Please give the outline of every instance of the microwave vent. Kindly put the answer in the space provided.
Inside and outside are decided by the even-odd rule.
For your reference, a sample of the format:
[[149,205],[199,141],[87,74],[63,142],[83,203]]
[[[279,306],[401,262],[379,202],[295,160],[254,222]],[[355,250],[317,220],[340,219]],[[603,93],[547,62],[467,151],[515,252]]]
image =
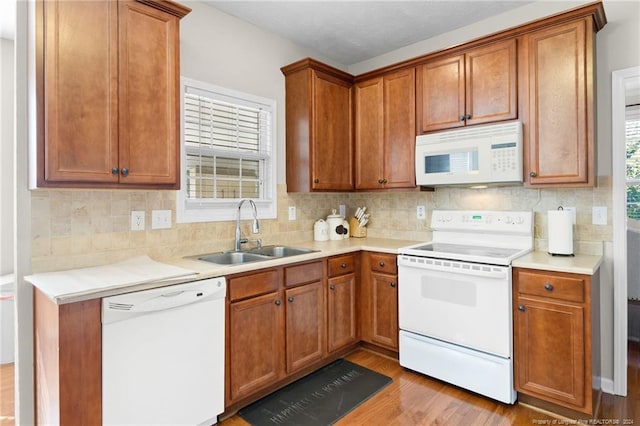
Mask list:
[[521,123],[517,121],[505,123],[483,126],[478,126],[462,129],[424,135],[429,139],[430,142],[448,142],[465,141],[484,138],[492,138],[519,134],[521,130]]

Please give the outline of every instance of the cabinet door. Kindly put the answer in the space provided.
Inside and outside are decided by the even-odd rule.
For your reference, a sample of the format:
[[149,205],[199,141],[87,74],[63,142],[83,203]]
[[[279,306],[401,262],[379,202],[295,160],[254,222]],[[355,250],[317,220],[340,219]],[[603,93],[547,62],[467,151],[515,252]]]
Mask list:
[[327,307],[328,316],[327,320],[328,326],[328,351],[331,352],[349,345],[357,341],[357,332],[356,281],[355,274],[349,274],[328,280],[328,294]]
[[372,325],[372,334],[371,339],[373,343],[383,345],[394,350],[398,350],[398,309],[397,280],[397,276],[371,272],[371,303]]
[[514,346],[514,354],[515,386],[518,391],[553,402],[567,404],[576,407],[583,407],[585,402],[585,389],[584,308],[580,306],[533,299],[520,296],[514,310],[515,333]]
[[341,80],[319,71],[312,70],[313,75],[312,130],[311,160],[312,190],[353,190],[353,151],[351,135],[351,96],[350,83]]
[[525,152],[525,183],[531,186],[537,185],[562,184],[569,186],[589,186],[594,184],[593,72],[593,35],[590,17],[588,19],[557,26],[535,32],[523,37],[523,47],[520,58],[526,75],[522,79],[525,86],[526,105],[524,144]]
[[383,78],[377,78],[356,84],[354,91],[355,115],[355,163],[356,176],[355,181],[356,189],[376,189],[381,188],[384,175],[384,131]]
[[40,62],[39,73],[43,72],[43,80],[38,82],[39,113],[43,131],[39,131],[38,150],[38,185],[44,185],[57,182],[84,182],[117,183],[119,174],[112,174],[112,169],[118,167],[118,108],[117,75],[118,53],[117,49],[118,3],[114,1],[47,1],[37,4],[43,15],[43,29],[39,31],[38,42],[42,44],[42,56],[37,57]]
[[278,380],[283,375],[284,343],[283,324],[284,306],[276,292],[229,304],[229,321],[227,338],[228,344],[228,370],[229,378],[228,397],[229,401],[236,401],[253,393]]
[[289,289],[285,291],[286,303],[286,359],[287,373],[291,373],[323,358],[326,352],[324,301],[322,281],[313,283]]
[[121,172],[120,183],[178,185],[179,165],[179,70],[178,17],[135,1],[124,1],[120,4],[119,39],[120,46],[119,63],[119,75],[120,85],[119,102],[120,138],[119,161]]
[[[385,188],[406,188],[415,187],[415,163],[414,159],[415,153],[415,68],[394,72],[384,76],[384,173],[383,177]],[[370,151],[367,155],[374,155]]]
[[471,125],[513,119],[517,118],[517,97],[516,40],[512,39],[502,42],[496,43],[469,51],[465,57],[466,95],[466,124]]
[[418,88],[420,129],[422,133],[443,129],[459,127],[464,126],[465,104],[465,82],[464,55],[459,55],[431,61],[419,67]]

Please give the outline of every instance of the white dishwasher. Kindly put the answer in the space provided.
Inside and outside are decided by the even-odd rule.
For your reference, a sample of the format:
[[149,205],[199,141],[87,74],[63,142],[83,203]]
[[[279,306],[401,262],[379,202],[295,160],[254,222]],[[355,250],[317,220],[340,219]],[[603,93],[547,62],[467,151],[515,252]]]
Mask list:
[[102,306],[102,411],[103,425],[210,425],[217,422],[217,416],[224,411],[224,335],[226,280],[221,277],[103,298]]

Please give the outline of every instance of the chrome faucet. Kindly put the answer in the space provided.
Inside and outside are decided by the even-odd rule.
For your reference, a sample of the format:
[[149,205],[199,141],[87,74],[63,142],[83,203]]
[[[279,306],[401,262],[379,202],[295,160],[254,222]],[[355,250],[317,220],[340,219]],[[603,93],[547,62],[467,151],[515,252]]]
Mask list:
[[[252,208],[253,217],[252,232],[253,234],[257,234],[260,232],[259,223],[257,217],[257,209],[255,204],[253,200],[249,199],[244,199],[239,202],[237,209],[237,216],[235,232],[235,245],[234,249],[236,252],[241,251],[241,244],[249,242],[248,238],[241,238],[240,222],[241,212],[241,208],[244,202],[247,201],[249,202]],[[261,247],[261,239],[256,240],[259,248]]]

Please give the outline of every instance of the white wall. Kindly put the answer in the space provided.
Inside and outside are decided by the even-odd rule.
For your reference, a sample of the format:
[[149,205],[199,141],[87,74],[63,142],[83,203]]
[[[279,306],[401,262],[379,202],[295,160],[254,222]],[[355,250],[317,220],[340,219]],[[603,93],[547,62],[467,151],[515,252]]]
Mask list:
[[181,75],[187,77],[266,98],[274,99],[277,104],[277,183],[285,183],[285,95],[284,76],[279,69],[284,66],[307,57],[312,57],[335,67],[345,69],[343,65],[331,61],[316,52],[301,47],[288,40],[243,21],[200,2],[186,0],[183,4],[193,9],[180,23]]
[[13,172],[13,122],[14,60],[14,41],[0,38],[0,275],[8,274],[13,272],[13,189],[14,185]]

